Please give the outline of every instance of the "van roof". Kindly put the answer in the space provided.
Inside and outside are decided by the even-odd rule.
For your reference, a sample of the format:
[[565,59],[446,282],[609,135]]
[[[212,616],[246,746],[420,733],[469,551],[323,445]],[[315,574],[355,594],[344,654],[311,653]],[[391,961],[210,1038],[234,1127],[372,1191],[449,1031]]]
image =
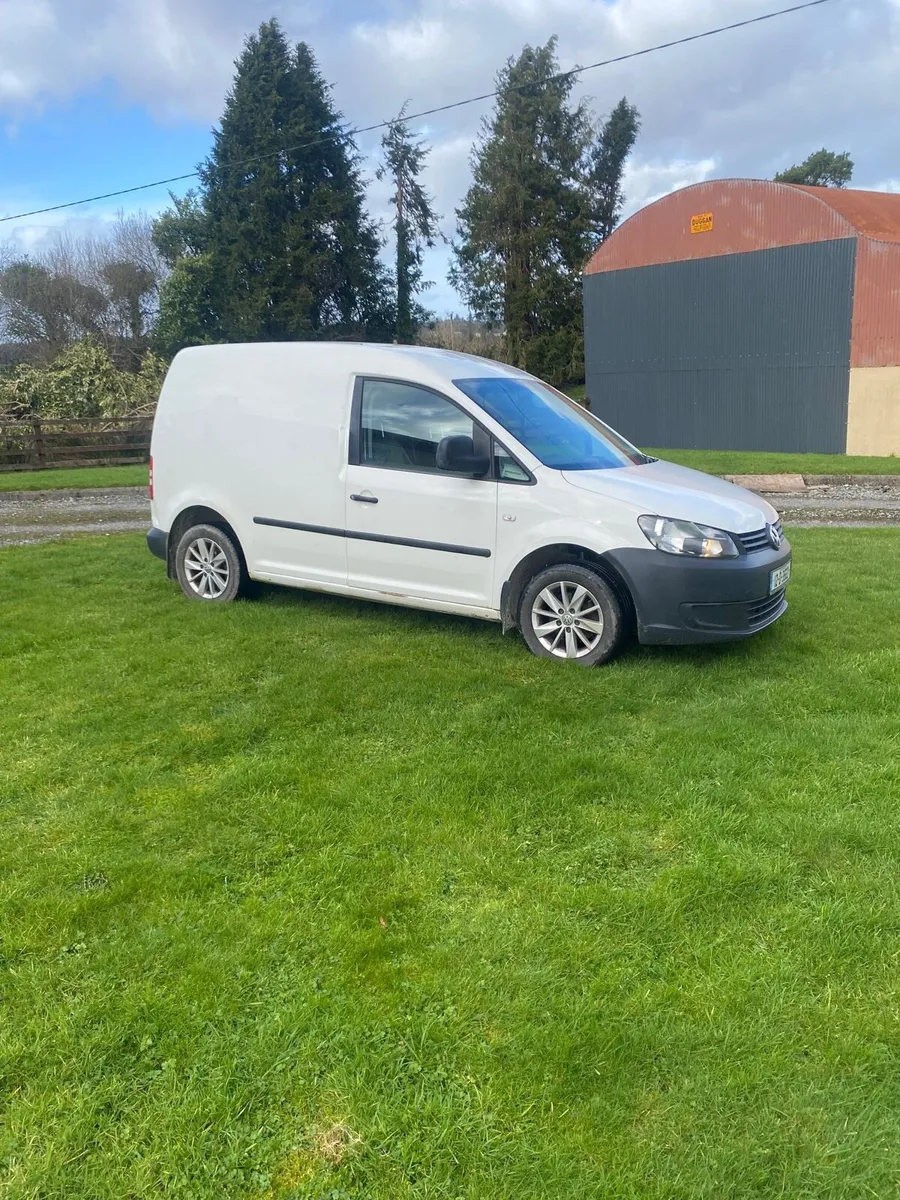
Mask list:
[[353,374],[398,375],[413,382],[432,383],[436,381],[450,382],[455,379],[491,376],[521,376],[525,373],[512,366],[493,360],[449,350],[417,346],[390,344],[298,341],[284,342],[233,343],[189,348],[181,351],[177,358],[203,358],[219,361],[238,357],[244,361],[258,357],[269,361],[278,360],[301,367],[304,362],[336,362]]

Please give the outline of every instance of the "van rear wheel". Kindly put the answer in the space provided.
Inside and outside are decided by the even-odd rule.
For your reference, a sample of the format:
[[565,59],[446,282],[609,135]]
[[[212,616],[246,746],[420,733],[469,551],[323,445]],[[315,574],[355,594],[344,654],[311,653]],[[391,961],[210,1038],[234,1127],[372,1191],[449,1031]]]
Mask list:
[[555,565],[542,571],[530,581],[523,593],[520,607],[519,626],[528,647],[536,655],[549,658],[570,659],[586,667],[607,662],[620,648],[625,637],[626,625],[621,603],[613,591],[598,574],[578,563]]
[[182,536],[175,551],[175,565],[178,582],[187,597],[208,602],[225,603],[238,597],[244,582],[244,571],[241,557],[232,539],[220,529],[212,525],[200,524],[190,528]]

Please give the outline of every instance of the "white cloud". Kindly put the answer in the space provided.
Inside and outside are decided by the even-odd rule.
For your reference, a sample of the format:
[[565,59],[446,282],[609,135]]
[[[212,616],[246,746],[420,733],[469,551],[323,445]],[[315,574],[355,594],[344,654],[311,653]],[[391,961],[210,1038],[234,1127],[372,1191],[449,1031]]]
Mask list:
[[417,19],[412,21],[379,26],[371,23],[364,23],[356,27],[355,35],[358,40],[370,48],[372,53],[381,55],[394,63],[399,68],[438,54],[448,38],[449,32],[443,21]]
[[677,160],[672,162],[644,161],[637,159],[626,166],[623,183],[626,200],[625,215],[629,215],[638,209],[657,200],[671,192],[706,180],[713,176],[718,161],[711,157],[695,161]]
[[[0,258],[6,252],[14,257],[33,255],[49,249],[62,236],[76,238],[83,235],[102,236],[109,231],[119,214],[131,215],[143,211],[155,216],[165,205],[161,202],[156,205],[135,203],[128,206],[112,207],[108,204],[92,206],[88,211],[81,210],[76,216],[69,210],[43,215],[23,221],[10,223],[5,229],[0,225]],[[0,192],[0,211],[9,211],[22,202],[9,203]]]

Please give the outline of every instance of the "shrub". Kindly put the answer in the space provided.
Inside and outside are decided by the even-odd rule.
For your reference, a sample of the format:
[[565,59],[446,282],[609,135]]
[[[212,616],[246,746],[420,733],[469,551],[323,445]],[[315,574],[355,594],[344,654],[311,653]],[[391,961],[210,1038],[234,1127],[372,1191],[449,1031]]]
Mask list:
[[21,364],[14,367],[0,378],[0,414],[15,418],[35,415],[47,418],[76,419],[150,414],[154,410],[166,367],[165,361],[155,354],[146,353],[139,374],[118,370],[104,349],[87,339],[67,347],[47,368]]

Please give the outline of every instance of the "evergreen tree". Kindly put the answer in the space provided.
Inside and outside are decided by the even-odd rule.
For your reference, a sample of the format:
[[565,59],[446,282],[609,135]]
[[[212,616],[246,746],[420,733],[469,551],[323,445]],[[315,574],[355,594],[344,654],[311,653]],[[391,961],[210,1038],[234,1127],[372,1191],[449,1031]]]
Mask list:
[[625,197],[622,188],[624,168],[640,131],[640,113],[624,96],[612,111],[601,129],[597,143],[592,153],[589,180],[594,200],[593,222],[595,244],[600,244],[609,236],[619,221]]
[[517,60],[510,59],[497,78],[498,97],[493,117],[485,119],[471,159],[474,180],[457,215],[459,236],[451,278],[478,318],[503,322],[507,356],[512,363],[559,381],[578,376],[582,351],[581,314],[581,273],[591,248],[592,195],[587,180],[588,154],[593,132],[586,104],[570,105],[573,76],[558,78],[555,37],[542,47],[526,46]]
[[159,309],[154,329],[153,345],[157,352],[167,358],[172,358],[181,348],[224,340],[222,333],[221,314],[214,306],[214,298],[219,294],[210,257],[206,254],[191,254],[176,261],[160,292]]
[[153,241],[161,257],[168,267],[172,268],[180,259],[202,253],[205,248],[206,219],[202,205],[196,192],[192,189],[180,198],[169,192],[173,207],[160,215],[153,224]]
[[157,226],[157,244],[165,253],[180,249],[203,260],[187,272],[174,271],[160,302],[169,346],[203,340],[280,340],[364,334],[384,336],[390,318],[385,272],[377,260],[381,239],[364,210],[364,190],[356,147],[341,131],[339,118],[310,48],[304,42],[292,49],[275,20],[265,23],[245,44],[210,157],[200,168],[201,193],[162,217]]
[[396,317],[395,336],[399,342],[413,342],[416,331],[428,316],[414,298],[422,288],[422,256],[424,246],[433,246],[438,233],[437,222],[431,199],[418,181],[429,150],[414,140],[404,120],[405,104],[397,120],[391,124],[382,139],[385,162],[376,172],[378,179],[391,178],[395,189],[391,201],[395,211],[393,223],[396,241]]
[[838,154],[824,148],[814,152],[802,163],[789,168],[774,177],[775,181],[813,186],[842,188],[851,182],[854,164],[847,152]]

